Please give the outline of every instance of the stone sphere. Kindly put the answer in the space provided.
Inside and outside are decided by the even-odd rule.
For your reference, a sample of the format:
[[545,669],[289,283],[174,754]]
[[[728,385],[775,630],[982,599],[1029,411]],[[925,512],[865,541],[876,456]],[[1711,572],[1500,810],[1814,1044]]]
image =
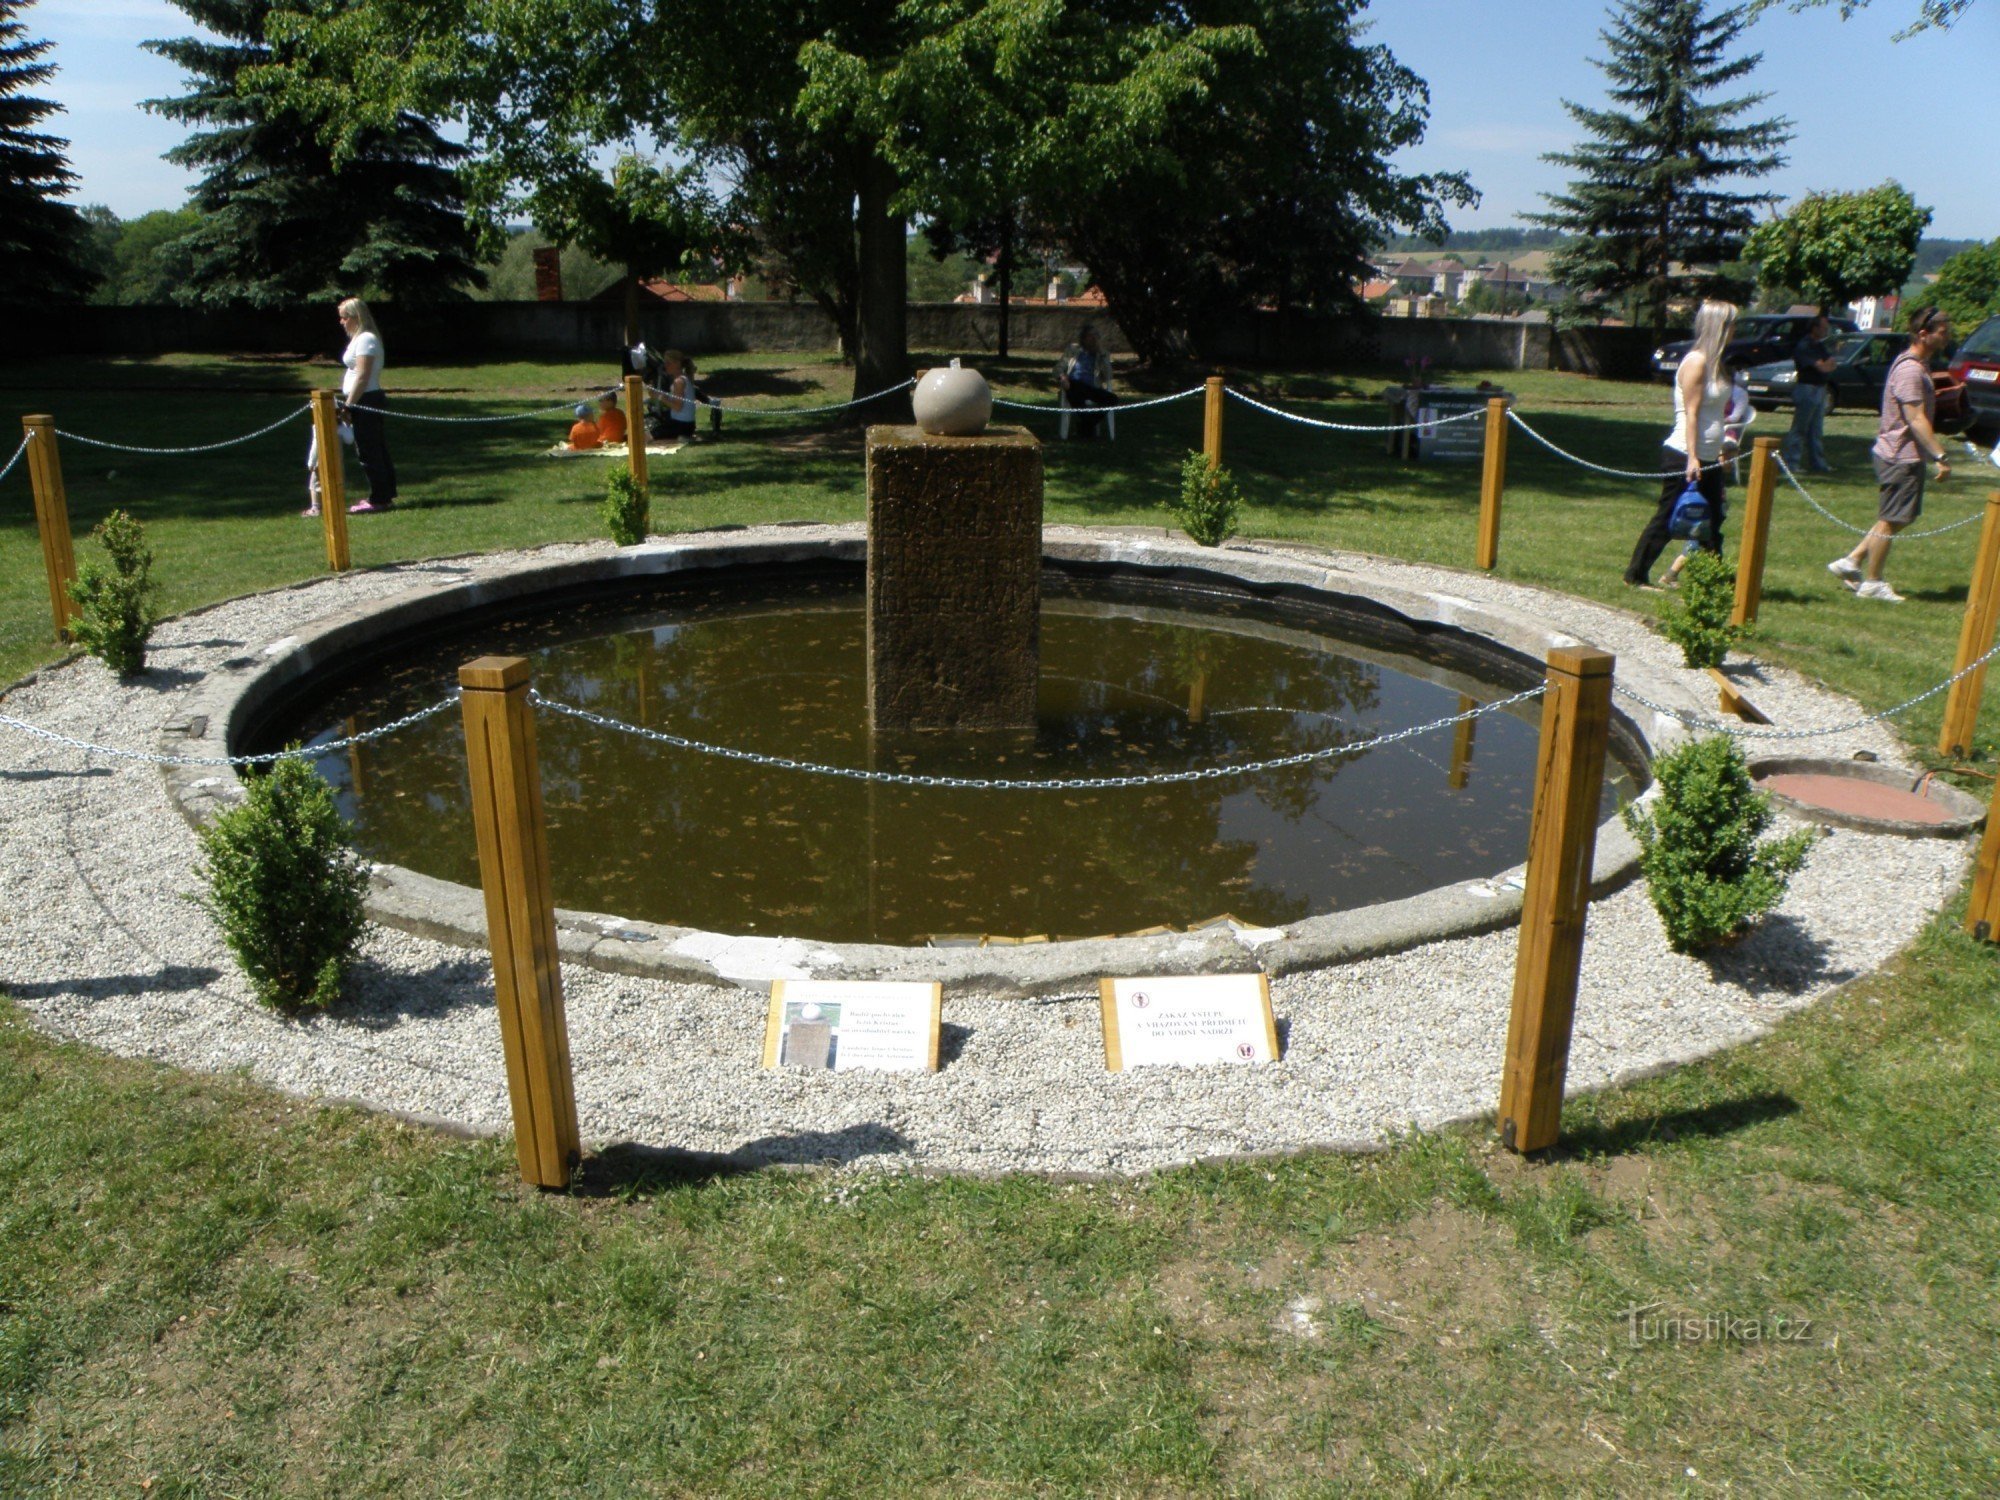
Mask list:
[[976,370],[962,367],[955,358],[949,367],[933,369],[923,375],[913,391],[912,404],[917,424],[927,434],[937,436],[975,436],[984,431],[992,415],[993,397],[986,379]]

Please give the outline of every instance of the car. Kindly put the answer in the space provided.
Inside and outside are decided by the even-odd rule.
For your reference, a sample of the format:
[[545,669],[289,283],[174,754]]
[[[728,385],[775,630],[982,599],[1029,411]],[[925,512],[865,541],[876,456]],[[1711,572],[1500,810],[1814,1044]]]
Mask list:
[[[1797,342],[1811,330],[1814,314],[1749,314],[1738,317],[1734,336],[1724,352],[1725,363],[1742,369],[1790,357]],[[1653,362],[1656,373],[1669,378],[1677,370],[1683,356],[1694,346],[1691,338],[1664,344],[1655,351]],[[1858,331],[1853,318],[1828,316],[1834,333]]]
[[1974,440],[1991,444],[2000,443],[2000,315],[1987,319],[1961,341],[1948,366],[1949,372],[1964,384],[1971,415],[1969,434]]
[[[1879,409],[1883,387],[1890,365],[1909,343],[1909,334],[1886,330],[1829,337],[1828,350],[1837,363],[1828,375],[1831,409],[1846,407]],[[1743,370],[1742,379],[1753,405],[1763,410],[1791,406],[1796,385],[1796,368],[1790,355]]]

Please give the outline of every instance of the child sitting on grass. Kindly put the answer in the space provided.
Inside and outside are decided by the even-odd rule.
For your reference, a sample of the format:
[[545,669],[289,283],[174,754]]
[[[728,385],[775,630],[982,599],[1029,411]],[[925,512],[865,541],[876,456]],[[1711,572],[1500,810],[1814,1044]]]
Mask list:
[[574,409],[576,420],[568,435],[568,447],[575,452],[599,448],[602,444],[600,430],[592,419],[591,409],[587,403],[579,403]]
[[627,437],[627,420],[618,403],[618,394],[614,391],[601,395],[595,423],[600,444],[625,444]]

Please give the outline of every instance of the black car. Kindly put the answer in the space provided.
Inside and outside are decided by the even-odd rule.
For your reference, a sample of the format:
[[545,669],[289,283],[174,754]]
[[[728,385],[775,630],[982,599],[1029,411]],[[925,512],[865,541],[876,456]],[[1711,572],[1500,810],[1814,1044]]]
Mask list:
[[[1746,314],[1737,319],[1734,338],[1724,349],[1725,364],[1742,369],[1790,357],[1798,341],[1810,331],[1814,318],[1809,314]],[[1670,378],[1694,343],[1690,338],[1661,345],[1654,353],[1654,366],[1657,373]],[[1833,333],[1857,331],[1852,318],[1828,316]]]
[[[1879,409],[1889,366],[1910,342],[1907,332],[1881,331],[1830,336],[1826,344],[1836,363],[1827,380],[1831,398],[1829,408],[1852,407]],[[1796,384],[1796,368],[1790,354],[1742,372],[1752,404],[1762,410],[1791,405]]]
[[1949,371],[1964,383],[1972,420],[1970,431],[1977,441],[2000,444],[2000,315],[1984,321],[1961,341],[1951,360]]

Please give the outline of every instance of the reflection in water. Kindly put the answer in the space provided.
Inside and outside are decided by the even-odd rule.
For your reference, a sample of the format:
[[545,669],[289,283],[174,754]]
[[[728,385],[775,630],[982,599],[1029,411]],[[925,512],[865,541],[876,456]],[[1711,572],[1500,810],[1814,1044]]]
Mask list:
[[[1523,858],[1538,712],[1480,720],[1478,792],[1468,791],[1474,726],[1250,776],[1094,791],[957,790],[851,782],[688,753],[544,713],[537,730],[556,891],[561,905],[726,932],[905,943],[949,933],[1082,936],[1198,922],[1224,912],[1261,926],[1398,898],[1450,881],[1493,873]],[[1120,598],[1045,598],[1038,725],[1033,735],[873,739],[866,729],[864,627],[857,586],[825,578],[776,584],[690,582],[666,598],[567,604],[550,616],[485,625],[332,692],[263,738],[329,739],[402,714],[450,689],[458,665],[476,654],[530,655],[540,692],[626,721],[774,756],[904,772],[1027,779],[1122,776],[1237,763],[1338,747],[1474,707],[1463,678],[1412,660],[1402,672],[1272,617],[1273,606],[1121,587]],[[320,761],[368,856],[476,883],[461,726],[445,714],[369,748],[365,778],[358,753]]]

